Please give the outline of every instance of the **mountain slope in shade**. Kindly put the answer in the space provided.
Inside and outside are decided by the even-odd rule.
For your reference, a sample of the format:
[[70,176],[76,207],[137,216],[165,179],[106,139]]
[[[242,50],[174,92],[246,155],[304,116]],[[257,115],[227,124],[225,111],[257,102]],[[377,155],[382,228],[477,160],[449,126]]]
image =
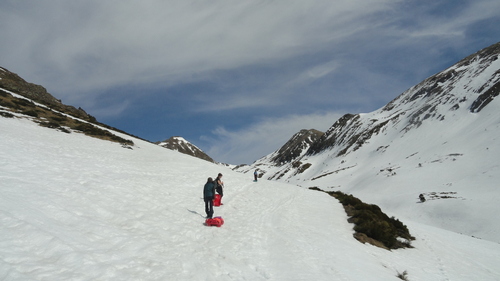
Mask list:
[[[490,211],[500,196],[500,150],[498,145],[500,136],[500,102],[498,98],[500,81],[500,42],[468,57],[449,68],[427,79],[406,91],[382,108],[371,113],[359,114],[347,114],[334,123],[330,129],[311,145],[305,154],[286,163],[274,163],[268,155],[249,166],[237,167],[236,170],[245,173],[258,167],[264,178],[287,182],[306,187],[316,186],[326,190],[342,190],[364,199],[368,198],[388,212],[395,212],[407,218],[491,241],[500,242],[500,218]],[[428,199],[425,203],[418,203],[418,194],[425,195]],[[474,225],[470,225],[470,221],[475,221]]]

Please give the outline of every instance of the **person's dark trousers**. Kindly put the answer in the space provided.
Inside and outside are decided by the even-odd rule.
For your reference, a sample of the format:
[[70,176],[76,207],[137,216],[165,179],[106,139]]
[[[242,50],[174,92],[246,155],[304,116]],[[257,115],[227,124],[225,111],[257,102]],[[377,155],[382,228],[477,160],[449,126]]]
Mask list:
[[213,214],[213,198],[209,197],[205,198],[204,197],[205,205],[205,210],[208,218],[212,218]]
[[222,186],[218,186],[216,187],[216,191],[219,195],[220,193],[221,199],[223,196],[223,190]]

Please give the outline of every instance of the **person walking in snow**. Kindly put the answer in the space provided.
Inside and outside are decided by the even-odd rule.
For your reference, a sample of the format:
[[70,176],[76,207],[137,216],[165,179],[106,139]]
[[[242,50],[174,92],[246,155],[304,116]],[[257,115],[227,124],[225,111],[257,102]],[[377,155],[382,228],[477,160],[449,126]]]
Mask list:
[[222,202],[223,193],[223,190],[224,184],[222,180],[222,176],[224,176],[220,173],[219,173],[215,181],[215,185],[216,191],[220,196]]
[[254,175],[254,181],[257,181],[258,176],[258,172],[257,171],[259,170],[255,170]]
[[209,177],[206,184],[204,186],[204,195],[205,207],[205,211],[207,215],[207,218],[212,218],[213,216],[213,201],[215,194],[215,183],[211,177]]

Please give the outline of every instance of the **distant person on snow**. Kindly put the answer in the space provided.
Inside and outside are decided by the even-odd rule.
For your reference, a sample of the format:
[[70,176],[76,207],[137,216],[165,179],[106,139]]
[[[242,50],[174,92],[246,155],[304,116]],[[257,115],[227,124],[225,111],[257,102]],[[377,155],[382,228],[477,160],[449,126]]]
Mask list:
[[213,201],[215,194],[215,183],[211,177],[209,177],[206,184],[204,186],[204,193],[205,209],[207,216],[207,218],[212,218],[213,216]]
[[426,200],[423,194],[421,194],[420,193],[419,198],[422,203],[426,201]]
[[224,184],[221,178],[222,178],[223,175],[220,173],[219,173],[215,181],[215,185],[216,191],[219,195],[220,193],[221,202],[222,200],[223,194],[223,190]]
[[259,170],[255,170],[254,175],[254,181],[257,181],[258,177],[258,172],[257,171]]

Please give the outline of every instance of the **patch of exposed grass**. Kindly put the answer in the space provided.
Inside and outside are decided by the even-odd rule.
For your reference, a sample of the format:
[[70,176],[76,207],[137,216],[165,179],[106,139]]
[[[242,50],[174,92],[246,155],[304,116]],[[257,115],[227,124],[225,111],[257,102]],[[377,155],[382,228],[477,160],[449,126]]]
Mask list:
[[106,140],[117,142],[128,145],[133,145],[133,142],[131,140],[127,140],[117,136],[109,132],[109,131],[98,128],[98,127],[88,123],[79,122],[76,126],[72,127],[72,129],[80,131],[87,135],[95,137]]

